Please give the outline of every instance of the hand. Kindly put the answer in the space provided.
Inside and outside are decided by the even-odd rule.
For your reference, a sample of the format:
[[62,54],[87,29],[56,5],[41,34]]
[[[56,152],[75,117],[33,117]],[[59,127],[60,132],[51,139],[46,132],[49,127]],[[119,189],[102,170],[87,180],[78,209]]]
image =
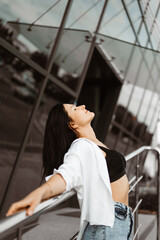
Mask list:
[[[41,201],[49,198],[60,194],[65,191],[66,187],[66,185],[65,181],[61,175],[60,174],[56,174],[52,176],[49,181],[45,183],[41,186],[32,192],[23,199],[17,202],[12,204],[7,213],[6,216],[9,216],[18,212],[22,210],[26,210],[26,215],[32,215],[35,208]],[[27,207],[27,211],[26,209]]]
[[[6,216],[9,216],[18,212],[21,210],[26,210],[26,215],[30,215],[30,216],[32,215],[34,210],[38,204],[42,201],[43,195],[43,190],[42,192],[41,188],[38,188],[32,192],[23,199],[19,201],[12,204],[7,213]],[[27,211],[26,209],[27,207]]]

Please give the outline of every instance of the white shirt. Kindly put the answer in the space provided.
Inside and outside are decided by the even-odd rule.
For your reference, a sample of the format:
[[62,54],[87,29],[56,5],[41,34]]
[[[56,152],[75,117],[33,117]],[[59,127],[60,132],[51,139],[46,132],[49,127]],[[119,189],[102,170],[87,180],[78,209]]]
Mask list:
[[[81,240],[86,226],[88,222],[92,225],[104,225],[113,227],[114,221],[114,205],[110,183],[108,170],[105,158],[101,150],[96,144],[89,140],[85,138],[81,138],[74,140],[64,158],[64,163],[57,169],[59,170],[54,169],[54,174],[58,173],[62,175],[66,183],[66,188],[65,192],[75,188],[81,211],[80,225],[80,229],[77,240]],[[52,175],[46,178],[48,180]]]

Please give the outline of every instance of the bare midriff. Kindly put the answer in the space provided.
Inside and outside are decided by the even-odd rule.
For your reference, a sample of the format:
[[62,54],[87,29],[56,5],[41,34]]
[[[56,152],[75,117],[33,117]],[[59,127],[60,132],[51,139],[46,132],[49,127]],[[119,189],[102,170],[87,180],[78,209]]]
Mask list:
[[112,195],[114,201],[120,202],[126,205],[129,205],[128,194],[129,188],[129,184],[128,179],[126,174],[124,175],[119,179],[111,183]]
[[[111,183],[112,195],[114,201],[120,202],[128,206],[129,204],[128,194],[129,190],[129,184],[128,179],[126,174],[122,176],[122,177],[115,181]],[[102,149],[102,152],[105,158],[106,158],[106,154]],[[102,147],[106,147],[105,145]],[[101,145],[100,143],[99,145]],[[98,143],[97,144],[98,146]]]

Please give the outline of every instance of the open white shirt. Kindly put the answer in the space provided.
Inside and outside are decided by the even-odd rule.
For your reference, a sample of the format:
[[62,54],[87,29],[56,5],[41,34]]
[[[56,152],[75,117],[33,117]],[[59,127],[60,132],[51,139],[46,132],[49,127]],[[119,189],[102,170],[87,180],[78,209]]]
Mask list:
[[[109,175],[107,166],[105,158],[101,150],[96,144],[89,140],[85,138],[81,138],[74,140],[64,158],[64,162],[58,169],[54,169],[53,174],[60,173],[64,179],[66,183],[66,188],[65,192],[74,189],[76,190],[79,203],[81,211],[80,228],[77,240],[81,240],[86,226],[88,222],[92,225],[104,225],[108,226],[113,227],[114,221],[114,205],[110,183]],[[50,175],[45,179],[48,180],[52,175]]]

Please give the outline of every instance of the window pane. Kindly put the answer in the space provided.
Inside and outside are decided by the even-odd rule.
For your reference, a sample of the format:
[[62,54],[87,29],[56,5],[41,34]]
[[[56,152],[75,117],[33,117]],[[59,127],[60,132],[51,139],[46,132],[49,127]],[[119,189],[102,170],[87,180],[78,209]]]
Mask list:
[[103,0],[88,0],[86,1],[73,1],[73,2],[68,19],[67,18],[66,28],[71,29],[80,29],[87,30],[91,32],[94,32],[96,28],[102,9],[105,1]]
[[87,58],[91,43],[90,38],[91,40],[91,35],[87,32],[83,31],[69,30],[64,30],[64,32],[58,48],[55,60],[55,63],[57,67],[57,71],[56,74],[53,70],[53,73],[57,78],[58,79],[68,86],[74,90],[75,90],[79,82],[79,78],[81,74],[85,64],[86,58]]
[[144,23],[143,22],[138,38],[141,46],[145,47],[148,40],[148,37]]
[[[39,82],[35,79],[36,71],[2,48],[0,48],[0,104],[0,113],[1,111],[0,124],[1,128],[0,147],[1,151],[0,152],[0,179],[1,183],[3,182],[0,187],[0,201],[1,201],[13,166],[22,142],[28,123],[32,110],[36,100],[37,95],[39,91]],[[43,97],[40,103],[40,107],[42,107],[46,99]],[[28,150],[30,147],[28,144],[27,146]],[[38,77],[42,77],[40,73]]]
[[150,125],[152,121],[152,119],[156,111],[158,100],[158,95],[155,93],[152,97],[152,98],[149,110],[148,109],[148,113],[146,117],[145,121],[148,126],[150,126]]
[[116,38],[130,42],[132,42],[132,44],[135,40],[135,37],[132,30],[126,14],[122,4],[121,1],[111,0],[108,3],[103,20],[102,21],[99,33],[102,34]]
[[[20,0],[15,0],[11,5],[10,1],[2,0],[0,2],[0,14],[1,18],[5,21],[14,21],[32,24],[37,18],[36,24],[54,26],[59,26],[67,1],[50,0],[42,1],[37,0],[33,1],[31,0],[27,1],[23,0],[19,1]],[[43,14],[44,14],[39,20],[38,18]]]
[[131,1],[131,4],[127,4],[126,6],[132,21],[132,25],[133,24],[137,34],[139,27],[142,20],[141,13],[139,9],[139,7],[137,1]]
[[[59,103],[69,102],[74,104],[74,100],[63,91],[59,89],[49,80],[47,85],[42,99],[44,99],[43,104],[40,105],[37,111],[31,130],[26,146],[25,150],[20,160],[20,163],[16,174],[14,183],[11,190],[9,194],[9,198],[8,207],[12,201],[16,201],[22,198],[27,194],[40,185],[41,180],[42,176],[42,159],[43,149],[44,135],[45,127],[48,116],[48,114],[52,107]],[[24,181],[27,182],[27,186],[24,189]],[[25,112],[23,109],[23,113]]]

